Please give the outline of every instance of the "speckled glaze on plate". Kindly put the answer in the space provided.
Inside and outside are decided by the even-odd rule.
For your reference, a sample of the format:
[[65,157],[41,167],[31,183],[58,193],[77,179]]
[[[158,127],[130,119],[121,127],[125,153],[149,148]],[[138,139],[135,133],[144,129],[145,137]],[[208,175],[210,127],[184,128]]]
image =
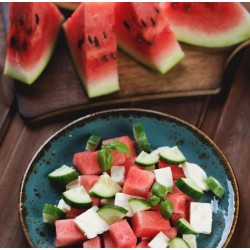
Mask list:
[[132,124],[141,122],[145,128],[152,149],[165,145],[172,146],[177,145],[185,155],[189,162],[197,163],[205,170],[208,175],[212,175],[220,181],[225,189],[225,194],[223,198],[218,200],[209,192],[200,200],[204,202],[211,202],[213,207],[213,218],[212,233],[209,235],[200,235],[197,237],[198,247],[227,247],[233,235],[237,221],[239,210],[239,193],[236,179],[231,166],[225,156],[212,140],[203,133],[193,126],[177,118],[153,111],[149,111],[137,109],[116,109],[97,113],[83,117],[71,123],[50,137],[38,151],[31,161],[24,176],[21,187],[19,198],[19,215],[22,229],[31,247],[54,247],[55,229],[42,223],[42,207],[45,202],[55,204],[60,200],[60,194],[50,184],[46,175],[63,164],[71,165],[73,156],[75,152],[83,151],[87,140],[90,134],[95,133],[100,135],[105,139],[125,135],[129,135],[133,139],[132,128]]

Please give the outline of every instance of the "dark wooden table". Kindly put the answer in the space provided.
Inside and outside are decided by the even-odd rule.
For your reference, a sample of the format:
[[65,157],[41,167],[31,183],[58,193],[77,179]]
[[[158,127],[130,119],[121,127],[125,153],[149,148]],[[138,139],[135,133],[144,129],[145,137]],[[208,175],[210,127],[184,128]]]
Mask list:
[[[207,96],[166,99],[152,101],[121,104],[107,107],[109,108],[132,107],[150,109],[173,115],[185,120],[190,123],[195,125],[203,131],[214,140],[226,155],[231,163],[235,172],[238,182],[240,193],[240,213],[234,237],[229,247],[250,247],[250,219],[249,215],[250,201],[250,179],[248,175],[250,171],[250,86],[250,48],[247,48],[241,53],[223,78],[223,88],[219,95],[213,96]],[[12,81],[7,82],[5,78],[2,74],[3,65],[0,65],[0,103],[1,127],[3,128],[0,133],[0,167],[0,247],[29,247],[22,232],[18,217],[18,193],[23,175],[29,162],[42,143],[51,135],[56,131],[74,119],[87,114],[104,109],[105,108],[99,108],[88,110],[70,117],[66,117],[33,125],[24,122],[22,118],[20,117],[13,93]],[[0,53],[5,53],[4,48],[0,48]]]

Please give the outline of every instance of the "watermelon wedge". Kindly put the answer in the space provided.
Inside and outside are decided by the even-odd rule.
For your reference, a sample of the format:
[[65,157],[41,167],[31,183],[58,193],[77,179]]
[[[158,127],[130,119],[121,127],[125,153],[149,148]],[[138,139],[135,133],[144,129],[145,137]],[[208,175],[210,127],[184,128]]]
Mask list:
[[55,2],[54,4],[61,8],[62,8],[72,11],[76,10],[77,8],[80,4],[81,3],[75,2]]
[[63,25],[71,54],[80,78],[82,81],[89,98],[97,97],[114,92],[119,90],[117,62],[117,55],[116,38],[113,30],[114,20],[114,4],[110,3],[95,3],[87,2],[81,4],[73,14]]
[[4,74],[16,79],[27,84],[32,84],[37,79],[48,63],[53,51],[61,24],[64,18],[60,13],[57,7],[50,3],[42,2],[44,3],[32,2],[17,2],[13,3],[10,3],[10,10],[9,14],[10,18],[10,26],[8,36],[8,44],[5,65]]
[[115,20],[116,18],[115,29],[119,47],[125,51],[141,63],[162,73],[165,73],[178,63],[184,56],[184,54],[179,45],[174,35],[170,29],[166,19],[159,6],[158,3],[148,3],[138,2],[134,3],[130,2],[120,2],[115,4]]
[[241,42],[249,38],[250,38],[250,16],[249,14],[240,3],[234,2],[203,2],[183,3],[177,2],[179,3],[166,3],[162,4],[162,9],[166,16],[174,33],[179,41],[194,45],[208,47],[221,47],[230,46]]

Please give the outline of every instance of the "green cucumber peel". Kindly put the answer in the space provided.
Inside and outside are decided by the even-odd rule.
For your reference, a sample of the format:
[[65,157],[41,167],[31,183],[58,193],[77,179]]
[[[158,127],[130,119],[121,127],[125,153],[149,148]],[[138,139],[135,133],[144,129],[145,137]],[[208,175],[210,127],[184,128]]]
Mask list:
[[101,137],[95,134],[92,134],[89,138],[86,144],[85,150],[86,149],[88,151],[96,151],[96,150],[100,144],[102,139],[101,138]]

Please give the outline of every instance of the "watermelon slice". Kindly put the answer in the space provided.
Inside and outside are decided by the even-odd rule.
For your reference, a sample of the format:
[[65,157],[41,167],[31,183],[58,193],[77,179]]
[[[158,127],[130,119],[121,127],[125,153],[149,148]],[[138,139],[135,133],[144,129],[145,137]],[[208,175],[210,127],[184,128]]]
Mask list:
[[103,237],[104,248],[115,248],[114,242],[113,241],[110,235],[109,231],[105,231],[107,232],[104,232]]
[[110,3],[93,3],[87,2],[81,4],[73,14],[63,25],[72,57],[79,75],[82,81],[88,95],[91,98],[111,93],[119,89],[117,63],[117,55],[116,38],[113,31],[114,19],[114,4]]
[[178,40],[189,44],[207,47],[221,47],[233,45],[250,38],[250,16],[249,14],[240,3],[234,2],[207,2],[183,3],[177,2],[179,3],[166,3],[162,4],[162,8],[169,22],[172,29]]
[[54,2],[54,5],[55,3],[58,7],[73,11],[77,9],[77,7],[81,4],[77,2]]
[[115,16],[116,20],[115,27],[119,47],[143,64],[162,73],[165,73],[178,63],[184,56],[184,54],[172,32],[170,29],[166,19],[159,6],[158,3],[120,2],[115,4]]
[[141,242],[135,247],[138,248],[150,248],[148,246],[149,240],[148,239],[145,239],[141,240]]
[[14,3],[10,3],[10,10],[9,14],[10,18],[10,26],[8,36],[8,44],[5,65],[4,74],[23,82],[27,84],[32,84],[38,77],[47,65],[52,54],[63,18],[56,6],[50,3],[42,2],[44,3],[32,2],[27,3],[19,2]]

